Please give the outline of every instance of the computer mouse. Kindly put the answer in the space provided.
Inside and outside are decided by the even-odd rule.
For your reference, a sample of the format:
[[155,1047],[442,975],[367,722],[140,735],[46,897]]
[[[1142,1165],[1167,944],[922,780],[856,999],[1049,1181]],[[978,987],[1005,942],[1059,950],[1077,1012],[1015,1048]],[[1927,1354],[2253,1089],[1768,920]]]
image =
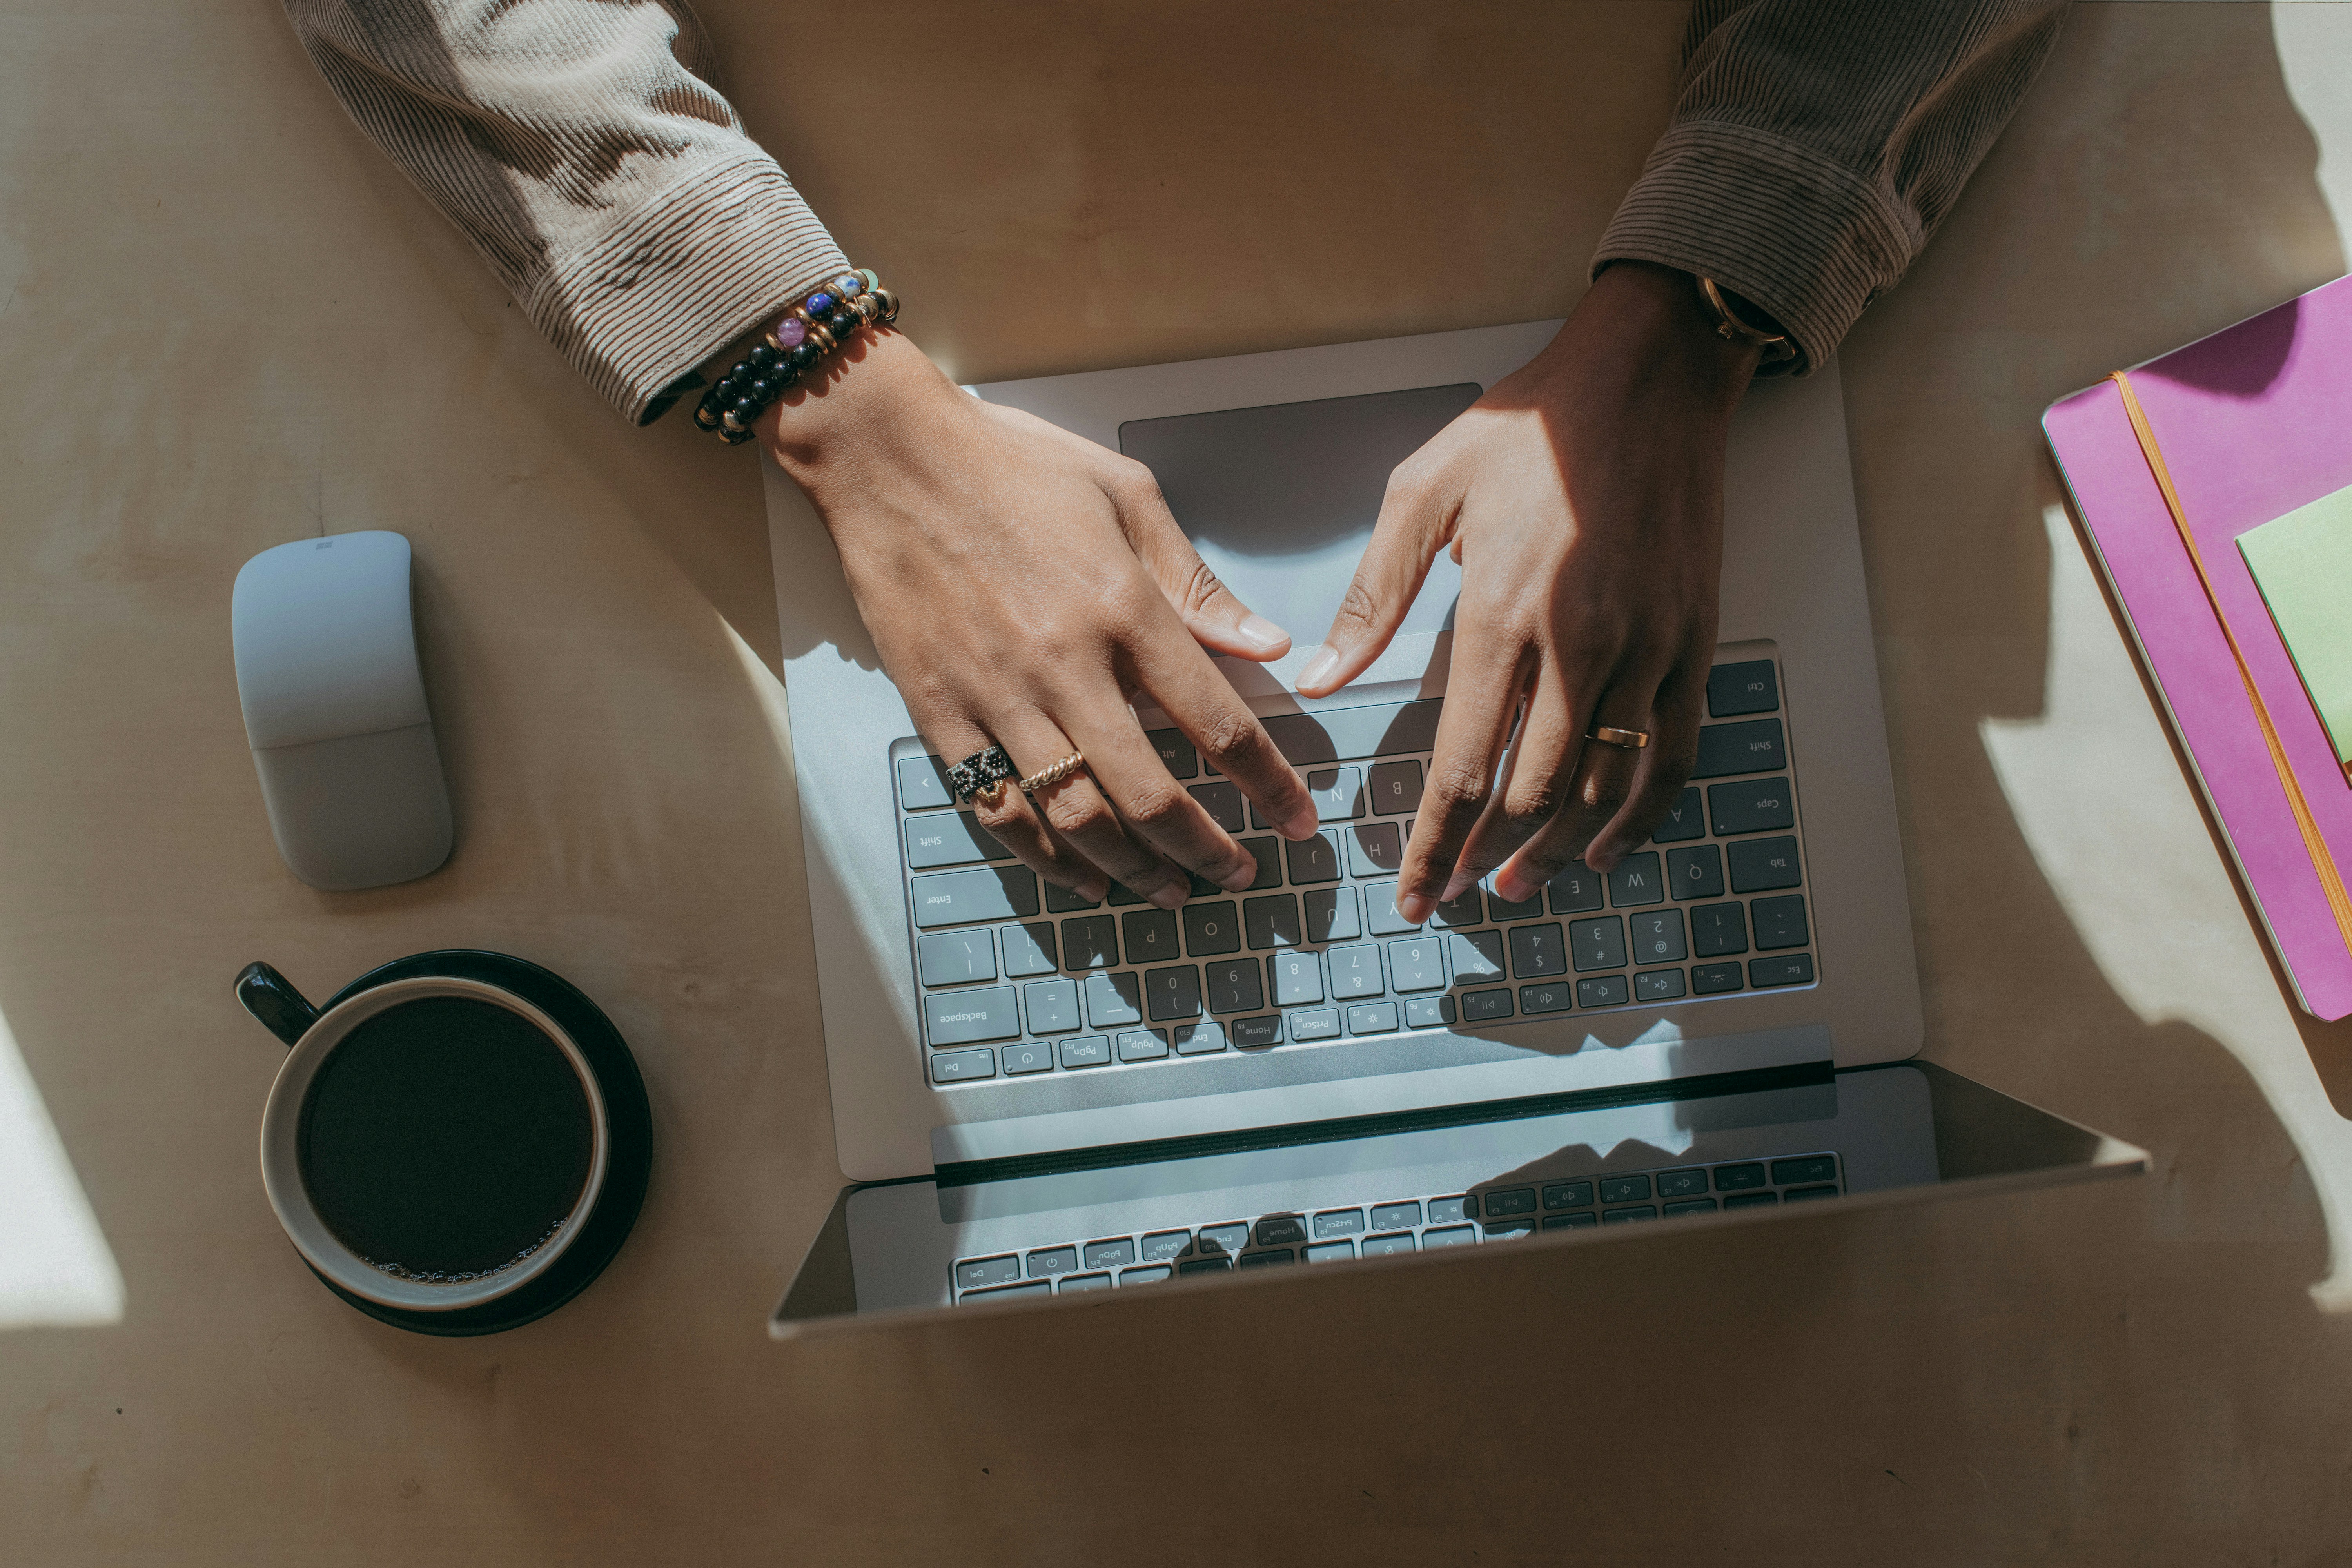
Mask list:
[[416,650],[412,607],[410,544],[396,531],[364,531],[291,542],[263,552],[245,563],[235,583],[232,614],[236,669],[244,718],[275,842],[288,865],[303,882],[329,890],[351,890],[403,882],[427,875],[446,861],[453,841],[452,815]]

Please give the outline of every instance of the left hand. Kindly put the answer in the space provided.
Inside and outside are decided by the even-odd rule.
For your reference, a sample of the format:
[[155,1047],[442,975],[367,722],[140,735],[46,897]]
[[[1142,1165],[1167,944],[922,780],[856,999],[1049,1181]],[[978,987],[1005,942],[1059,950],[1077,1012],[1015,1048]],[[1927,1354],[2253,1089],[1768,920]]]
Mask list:
[[[1429,777],[1400,875],[1398,910],[1415,923],[1492,870],[1499,897],[1521,902],[1580,857],[1604,872],[1647,836],[1678,795],[1693,766],[1717,628],[1724,465],[1729,418],[1757,364],[1757,349],[1720,338],[1690,275],[1645,263],[1620,262],[1602,273],[1545,351],[1491,390],[1392,473],[1373,536],[1320,654],[1303,669],[1297,689],[1317,698],[1339,689],[1371,663],[1403,620],[1438,550],[1449,548],[1464,569],[1446,694]],[[1650,733],[1638,751],[1587,739],[1597,725]]]

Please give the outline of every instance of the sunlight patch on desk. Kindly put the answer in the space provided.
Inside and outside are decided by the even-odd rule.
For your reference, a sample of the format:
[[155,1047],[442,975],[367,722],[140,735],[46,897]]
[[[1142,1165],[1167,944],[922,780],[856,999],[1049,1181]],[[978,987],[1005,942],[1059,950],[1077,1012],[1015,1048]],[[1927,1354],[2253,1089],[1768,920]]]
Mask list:
[[123,1312],[123,1284],[120,1271],[6,1022],[0,1014],[0,1330],[38,1326],[96,1326],[120,1322]]
[[1981,720],[1979,733],[2014,816],[2043,877],[2109,985],[2145,1023],[2187,1022],[2231,1051],[2284,1126],[2316,1188],[2330,1238],[2331,1275],[2313,1286],[2314,1298],[2330,1310],[2352,1310],[2352,1264],[2346,1224],[2352,1215],[2352,1126],[2334,1112],[2201,816],[2063,506],[2049,505],[2042,515],[2050,552],[2051,615],[2043,711],[2032,720]]

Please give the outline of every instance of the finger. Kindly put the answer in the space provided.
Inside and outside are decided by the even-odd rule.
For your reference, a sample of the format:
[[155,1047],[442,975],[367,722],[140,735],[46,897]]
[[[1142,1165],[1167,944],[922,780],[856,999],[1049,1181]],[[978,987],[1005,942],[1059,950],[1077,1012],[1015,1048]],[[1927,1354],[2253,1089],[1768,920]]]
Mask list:
[[1076,752],[1086,755],[1086,767],[1025,798],[1016,787],[1008,787],[1006,795],[1102,873],[1157,905],[1172,909],[1183,902],[1191,885],[1184,871],[1129,831],[1098,783],[1095,751],[1083,732],[1073,737],[1070,727],[1034,711],[998,721],[1003,744],[1024,777],[1034,774]]
[[1397,908],[1402,918],[1416,924],[1427,919],[1435,903],[1456,896],[1474,878],[1463,878],[1456,868],[1464,844],[1494,794],[1496,763],[1517,714],[1533,661],[1533,650],[1523,644],[1506,652],[1478,639],[1467,650],[1459,638],[1421,806],[1400,872]]
[[1587,858],[1596,869],[1608,871],[1654,831],[1679,797],[1696,765],[1699,729],[1704,716],[1705,682],[1713,657],[1711,632],[1706,647],[1686,657],[1660,688],[1653,706],[1652,743],[1643,751],[1631,794],[1617,815],[1598,832],[1588,847]]
[[1217,652],[1265,663],[1288,653],[1292,641],[1288,631],[1252,611],[1209,569],[1174,519],[1148,470],[1136,464],[1136,475],[1127,476],[1115,496],[1120,521],[1134,550],[1198,644]]
[[1386,647],[1417,596],[1437,551],[1446,543],[1453,521],[1453,502],[1409,463],[1391,474],[1373,534],[1322,646],[1301,668],[1295,686],[1303,694],[1318,698],[1336,690],[1362,672]]
[[[1093,903],[1107,896],[1108,874],[1051,833],[1041,816],[1009,782],[992,796],[975,797],[965,806],[980,826],[1037,874]],[[939,747],[939,755],[961,760],[995,742],[977,726],[961,719],[920,725],[927,742]]]
[[[1288,839],[1303,841],[1317,832],[1318,812],[1305,782],[1280,752],[1263,725],[1213,665],[1171,628],[1162,636],[1147,631],[1129,647],[1137,683],[1217,769],[1240,787],[1263,817]],[[1181,860],[1178,847],[1138,823],[1148,837]],[[1184,800],[1207,823],[1206,812],[1186,795]]]
[[[1187,868],[1208,882],[1237,893],[1252,885],[1259,875],[1256,858],[1217,825],[1199,801],[1171,775],[1160,754],[1126,706],[1107,701],[1090,710],[1070,713],[1062,720],[1085,744],[1090,770],[1132,834],[1178,866]],[[1177,903],[1186,888],[1180,883]]]
[[[1567,795],[1555,816],[1536,832],[1495,876],[1494,889],[1507,900],[1524,900],[1584,855],[1598,831],[1620,816],[1632,797],[1648,750],[1582,736]],[[1613,682],[1593,708],[1591,726],[1652,734],[1659,722],[1654,713],[1660,678],[1653,671],[1628,675]],[[1613,859],[1594,868],[1606,871],[1616,864]]]
[[[1538,673],[1524,717],[1508,752],[1493,797],[1468,835],[1452,878],[1456,891],[1508,860],[1515,851],[1550,824],[1571,801],[1587,720],[1596,696],[1598,678],[1586,669],[1565,669],[1555,662]],[[1517,902],[1526,895],[1504,894]],[[1495,890],[1505,892],[1499,879]]]

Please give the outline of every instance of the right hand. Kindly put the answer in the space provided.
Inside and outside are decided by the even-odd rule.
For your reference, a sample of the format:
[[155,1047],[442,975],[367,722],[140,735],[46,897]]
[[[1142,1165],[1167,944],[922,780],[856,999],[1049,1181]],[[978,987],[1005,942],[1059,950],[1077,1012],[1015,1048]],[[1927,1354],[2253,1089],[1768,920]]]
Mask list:
[[764,413],[756,432],[824,517],[865,622],[923,738],[947,764],[999,743],[1024,776],[1081,751],[1086,768],[1028,798],[1008,784],[992,805],[974,803],[982,825],[1046,879],[1095,901],[1114,879],[1163,909],[1184,902],[1191,871],[1234,892],[1255,881],[1258,863],[1171,774],[1129,705],[1129,691],[1147,696],[1286,838],[1311,837],[1318,817],[1305,784],[1203,650],[1268,661],[1288,651],[1288,635],[1244,606],[1210,572],[1177,526],[1147,468],[1020,411],[991,405],[956,388],[902,333],[863,332],[823,373]]

